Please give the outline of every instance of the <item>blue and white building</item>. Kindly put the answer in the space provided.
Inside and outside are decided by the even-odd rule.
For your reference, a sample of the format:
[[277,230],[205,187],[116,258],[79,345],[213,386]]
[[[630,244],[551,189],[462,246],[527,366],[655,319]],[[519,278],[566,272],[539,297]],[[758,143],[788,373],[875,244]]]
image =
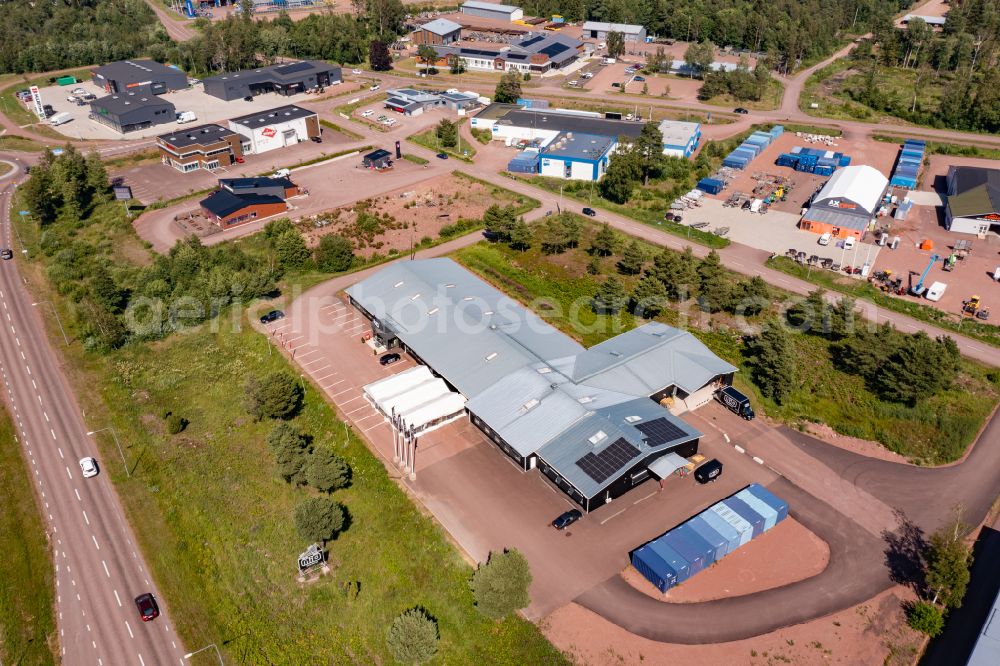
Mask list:
[[689,157],[696,151],[700,143],[701,135],[701,123],[670,120],[663,120],[658,127],[663,136],[663,153],[668,156]]
[[542,150],[539,156],[539,175],[574,180],[585,180],[598,181],[606,172],[611,155],[618,146],[617,138],[603,135],[562,132],[549,142]]

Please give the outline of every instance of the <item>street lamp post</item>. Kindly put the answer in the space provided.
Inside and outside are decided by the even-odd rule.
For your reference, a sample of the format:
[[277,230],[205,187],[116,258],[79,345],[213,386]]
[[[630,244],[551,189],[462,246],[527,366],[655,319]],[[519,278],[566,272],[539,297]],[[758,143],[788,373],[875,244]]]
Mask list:
[[51,309],[56,319],[66,346],[70,345],[65,331],[60,318],[52,302],[47,300],[32,303],[32,306],[44,305],[48,305]]
[[220,666],[224,666],[224,662],[222,658],[221,653],[219,649],[215,643],[212,643],[200,649],[190,653],[185,654],[184,657],[185,660],[190,660],[190,658],[199,653],[211,649],[215,650]]
[[130,479],[130,472],[125,457],[115,430],[113,427],[109,426],[95,431],[86,432],[88,436],[93,436],[104,431],[111,431],[122,460],[127,475]]

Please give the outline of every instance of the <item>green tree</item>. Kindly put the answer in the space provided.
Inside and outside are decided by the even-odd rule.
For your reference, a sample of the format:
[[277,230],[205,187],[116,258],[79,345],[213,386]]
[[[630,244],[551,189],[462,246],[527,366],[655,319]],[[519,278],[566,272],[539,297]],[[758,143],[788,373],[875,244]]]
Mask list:
[[266,418],[279,419],[287,419],[294,415],[300,408],[303,396],[302,388],[299,383],[291,374],[284,372],[275,372],[263,377],[252,375],[248,377],[245,384],[246,410],[252,415],[259,420]]
[[781,404],[791,391],[795,380],[795,365],[792,356],[792,347],[789,335],[779,321],[771,321],[763,327],[762,332],[747,346],[754,383],[760,388],[762,394]]
[[274,457],[279,474],[285,481],[297,486],[306,483],[306,469],[310,459],[311,446],[309,439],[294,426],[288,423],[280,422],[273,427],[266,440],[269,449]]
[[295,229],[279,234],[272,242],[279,264],[286,269],[300,269],[311,259],[311,253],[306,245],[304,237]]
[[321,448],[314,451],[310,457],[306,471],[306,479],[309,485],[322,492],[328,493],[347,486],[350,481],[351,469],[348,462],[327,448]]
[[434,47],[428,44],[421,44],[418,48],[417,55],[418,59],[423,62],[425,71],[434,65],[434,64],[438,59],[438,54]]
[[92,198],[99,201],[105,201],[108,199],[109,181],[107,172],[99,155],[95,151],[91,151],[86,158],[86,187]]
[[942,632],[944,625],[944,615],[941,609],[933,604],[922,601],[918,601],[911,604],[907,610],[907,622],[910,627],[917,631],[924,633],[932,638],[938,636]]
[[933,340],[921,331],[909,336],[881,365],[875,381],[885,399],[914,406],[918,402],[950,386],[960,368],[960,353],[953,339],[943,336]]
[[497,204],[493,204],[484,211],[483,219],[485,231],[499,241],[506,242],[510,240],[512,231],[517,220],[515,209],[510,206],[501,206]]
[[612,58],[619,58],[625,51],[625,46],[624,33],[617,31],[612,31],[607,34],[606,45],[608,56]]
[[325,272],[341,272],[349,269],[353,263],[354,257],[352,243],[344,237],[336,234],[329,234],[321,237],[315,252],[315,261],[318,268]]
[[640,135],[635,141],[633,148],[637,155],[641,170],[642,181],[644,186],[648,185],[649,178],[659,176],[664,167],[665,159],[663,152],[663,136],[656,122],[648,122],[643,125]]
[[565,238],[570,248],[577,248],[582,232],[582,225],[575,214],[564,212],[557,217],[558,222],[562,229]]
[[826,301],[826,291],[822,288],[818,288],[809,292],[806,298],[801,300],[790,306],[786,312],[786,319],[790,325],[801,331],[825,337],[829,331],[829,307]]
[[589,275],[600,275],[603,271],[602,263],[598,254],[593,254],[587,264],[586,270]]
[[187,419],[178,414],[170,413],[166,419],[167,432],[172,435],[178,434],[184,430],[189,423]]
[[369,62],[373,71],[388,71],[392,69],[392,59],[386,43],[378,40],[372,40],[369,45]]
[[450,69],[450,73],[454,75],[464,74],[467,69],[465,59],[460,57],[454,56],[449,59]]
[[531,247],[532,239],[532,231],[523,218],[519,218],[515,223],[510,234],[510,247],[516,250],[525,251]]
[[956,520],[931,535],[925,559],[926,563],[925,581],[927,589],[933,596],[931,603],[935,604],[939,602],[949,609],[957,608],[961,606],[970,578],[971,552],[964,540],[964,535],[968,530],[968,526]]
[[714,53],[715,49],[714,44],[706,41],[699,43],[692,42],[687,48],[684,55],[684,60],[691,72],[691,76],[701,76],[710,69],[715,57]]
[[741,280],[734,288],[729,309],[735,314],[751,317],[759,314],[771,304],[770,290],[765,281],[759,276],[755,276],[748,280]]
[[516,71],[511,71],[504,74],[501,78],[496,87],[493,101],[496,103],[513,103],[522,96],[521,83],[521,79],[519,75]]
[[345,526],[345,513],[343,507],[338,503],[326,496],[307,498],[294,509],[294,522],[297,533],[305,541],[323,543],[333,538]]
[[103,266],[99,265],[92,269],[89,287],[95,301],[113,313],[120,314],[127,303],[128,297],[128,291],[119,286]]
[[515,549],[509,549],[502,552],[491,552],[487,562],[479,566],[473,576],[470,584],[477,609],[486,616],[493,619],[502,619],[511,613],[528,605],[530,601],[528,591],[532,578],[528,562],[520,552]]
[[828,337],[833,340],[841,340],[848,337],[854,330],[856,315],[855,309],[856,305],[855,299],[849,296],[843,296],[829,309],[828,316]]
[[440,143],[443,147],[453,147],[457,145],[458,141],[458,128],[455,123],[444,117],[438,124],[435,129],[435,134]]
[[623,285],[616,277],[612,275],[607,278],[599,287],[592,300],[592,308],[596,314],[616,314],[624,307],[627,302],[628,298]]
[[721,263],[721,259],[716,251],[712,250],[697,266],[699,300],[699,305],[705,312],[715,312],[730,308],[732,296],[732,291],[729,277]]
[[626,203],[631,197],[634,186],[634,181],[630,179],[624,170],[612,168],[615,162],[617,155],[612,157],[611,163],[604,177],[598,186],[600,191],[601,196],[610,201],[621,204]]
[[662,312],[667,302],[667,292],[662,283],[656,278],[650,275],[646,275],[637,282],[632,295],[632,312],[637,316],[649,319],[654,318]]
[[547,254],[560,254],[570,247],[570,239],[566,227],[562,224],[560,220],[549,218],[539,229],[539,236],[541,243],[542,251]]
[[617,266],[620,272],[626,275],[637,275],[641,272],[646,260],[646,254],[639,242],[633,239],[625,248],[622,257]]
[[619,244],[619,238],[609,224],[604,223],[598,231],[591,243],[591,252],[598,256],[610,256],[615,252]]
[[412,608],[399,615],[393,622],[387,633],[386,645],[396,662],[403,664],[422,664],[433,658],[437,651],[437,642],[439,638],[437,622],[432,618],[421,608]]

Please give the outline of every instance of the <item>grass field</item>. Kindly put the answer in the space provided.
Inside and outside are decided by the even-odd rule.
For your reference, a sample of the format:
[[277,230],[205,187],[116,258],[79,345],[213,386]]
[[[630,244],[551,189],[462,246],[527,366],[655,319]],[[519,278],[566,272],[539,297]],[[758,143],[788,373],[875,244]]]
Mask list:
[[[820,337],[797,333],[792,334],[798,377],[790,397],[781,406],[764,398],[750,380],[739,332],[731,327],[725,316],[716,315],[701,323],[696,307],[687,307],[685,321],[692,332],[717,354],[743,370],[736,377],[737,386],[748,393],[767,415],[797,428],[808,422],[826,423],[839,433],[880,442],[887,448],[923,464],[940,464],[960,457],[996,403],[1000,393],[996,384],[1000,377],[968,361],[957,385],[912,408],[880,400],[868,389],[861,378],[838,370],[831,361],[829,342]],[[591,257],[583,250],[571,250],[559,255],[548,256],[535,249],[520,253],[504,246],[481,243],[455,252],[456,259],[513,297],[532,306],[548,322],[581,341],[588,347],[642,323],[625,311],[616,316],[594,315],[586,305],[604,276],[590,276],[584,268]],[[677,310],[669,309],[656,319],[677,326],[681,318]],[[604,273],[613,272],[617,257],[603,259]],[[620,276],[629,292],[638,278]],[[775,302],[788,295],[773,290]],[[589,245],[586,235],[579,245],[584,249]],[[649,254],[660,249],[646,244]],[[539,307],[539,302],[549,302],[549,306]]]
[[54,573],[44,525],[22,448],[16,439],[13,425],[5,409],[0,405],[0,484],[2,496],[0,503],[0,547],[4,555],[0,559],[0,664],[54,665],[58,646],[54,613]]
[[332,130],[332,131],[340,133],[353,140],[360,140],[364,138],[362,135],[346,128],[335,124],[325,119],[320,119],[320,123],[322,126]]
[[31,139],[20,136],[11,135],[0,136],[0,149],[4,150],[30,152],[41,152],[45,150],[46,146]]
[[457,145],[452,147],[447,147],[441,146],[436,134],[436,128],[432,127],[426,131],[407,137],[407,140],[438,153],[443,152],[454,158],[471,163],[477,151],[473,145],[467,140],[461,137],[461,127],[465,120],[463,117],[456,122],[459,129],[459,141]]
[[767,90],[760,100],[740,100],[728,94],[719,95],[704,101],[704,103],[718,106],[730,109],[734,107],[741,107],[754,110],[774,110],[780,107],[784,91],[784,85],[779,81],[772,78],[769,81]]
[[[926,154],[931,155],[937,154],[944,155],[956,155],[988,159],[1000,160],[1000,148],[991,148],[978,145],[970,145],[954,143],[946,143],[925,140]],[[893,135],[873,134],[872,138],[877,141],[899,144],[903,144],[907,139],[901,136]]]

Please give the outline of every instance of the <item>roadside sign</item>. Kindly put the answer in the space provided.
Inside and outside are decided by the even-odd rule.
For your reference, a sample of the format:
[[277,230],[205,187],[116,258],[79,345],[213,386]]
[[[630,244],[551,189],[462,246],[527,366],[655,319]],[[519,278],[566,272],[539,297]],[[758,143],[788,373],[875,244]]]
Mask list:
[[300,574],[324,562],[324,554],[319,544],[315,543],[309,546],[307,550],[299,555],[298,560],[298,567]]
[[29,90],[32,98],[36,115],[41,119],[45,119],[45,114],[42,102],[40,96],[38,86],[30,86]]
[[27,216],[31,215],[31,212],[26,210],[21,210],[20,212],[19,210],[19,215],[23,216]]
[[123,185],[114,185],[113,188],[114,195],[116,200],[122,200],[129,201],[132,197],[132,192],[130,186],[122,184]]

